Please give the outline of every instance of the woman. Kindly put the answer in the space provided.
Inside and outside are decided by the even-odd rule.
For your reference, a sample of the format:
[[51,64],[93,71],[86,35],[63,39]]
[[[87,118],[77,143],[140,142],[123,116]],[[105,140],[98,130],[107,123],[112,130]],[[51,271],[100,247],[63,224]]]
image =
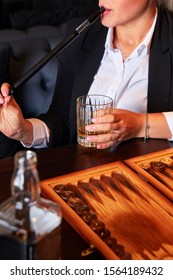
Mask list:
[[97,149],[105,149],[120,141],[136,137],[145,137],[160,138],[172,140],[173,136],[173,35],[173,17],[169,11],[173,5],[173,0],[100,0],[98,5],[104,7],[105,11],[101,17],[101,24],[99,20],[59,56],[59,69],[56,88],[52,104],[48,112],[37,119],[24,120],[20,109],[13,98],[9,94],[10,84],[3,84],[1,89],[0,104],[0,130],[8,137],[20,141],[27,147],[43,148],[76,141],[76,100],[78,96],[90,93],[111,95],[114,100],[114,108],[111,114],[93,119],[93,124],[86,127],[88,131],[107,130],[111,133],[88,136],[88,140],[97,142]]

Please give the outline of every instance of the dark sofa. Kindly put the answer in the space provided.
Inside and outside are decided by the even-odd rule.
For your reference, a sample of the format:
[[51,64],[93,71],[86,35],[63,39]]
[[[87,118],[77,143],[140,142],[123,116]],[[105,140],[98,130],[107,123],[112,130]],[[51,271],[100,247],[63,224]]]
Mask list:
[[[26,71],[32,67],[38,61],[51,51],[50,50],[56,46],[62,41],[64,37],[68,36],[69,26],[69,22],[56,26],[46,26],[44,25],[31,27],[25,30],[5,29],[0,30],[0,84],[7,81],[12,84],[22,77]],[[14,94],[14,97],[20,106],[24,115],[26,118],[35,117],[42,113],[46,112],[51,102],[54,90],[58,68],[57,63],[57,56],[51,60],[38,72],[28,81],[22,86],[17,89]],[[0,158],[11,156],[17,151],[24,148],[19,142],[9,139],[0,132]]]
[[58,25],[67,21],[71,18],[84,17],[89,15],[98,8],[98,0],[38,0],[0,0],[0,28],[13,28],[24,29],[33,26],[42,24],[54,25]]

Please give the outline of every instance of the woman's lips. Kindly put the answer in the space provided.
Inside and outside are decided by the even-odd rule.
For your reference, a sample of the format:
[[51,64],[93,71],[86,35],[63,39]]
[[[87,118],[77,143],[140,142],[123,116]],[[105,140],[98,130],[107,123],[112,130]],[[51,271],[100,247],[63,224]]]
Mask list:
[[104,15],[106,15],[110,13],[111,11],[111,9],[105,7],[104,6],[105,10],[103,14]]

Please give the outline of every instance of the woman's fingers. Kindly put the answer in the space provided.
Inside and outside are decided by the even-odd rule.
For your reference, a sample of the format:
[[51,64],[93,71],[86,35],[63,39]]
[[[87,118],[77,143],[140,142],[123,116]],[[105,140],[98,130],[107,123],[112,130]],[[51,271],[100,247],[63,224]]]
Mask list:
[[1,87],[1,92],[2,96],[6,97],[7,96],[9,95],[10,91],[10,84],[6,83],[3,83]]
[[1,87],[0,98],[0,103],[1,105],[4,104],[8,103],[11,97],[9,94],[10,92],[10,85],[8,83],[4,83],[4,85],[3,83]]

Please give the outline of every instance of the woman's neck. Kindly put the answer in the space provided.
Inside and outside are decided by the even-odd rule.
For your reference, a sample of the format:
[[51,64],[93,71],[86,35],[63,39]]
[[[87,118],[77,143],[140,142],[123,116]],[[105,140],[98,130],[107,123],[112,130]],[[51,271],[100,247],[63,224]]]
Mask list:
[[115,27],[113,33],[113,47],[116,48],[120,48],[121,45],[121,48],[128,57],[134,49],[141,43],[147,34],[152,25],[154,19],[157,12],[155,8],[150,14],[143,17],[141,21],[130,23],[126,25],[120,26]]

